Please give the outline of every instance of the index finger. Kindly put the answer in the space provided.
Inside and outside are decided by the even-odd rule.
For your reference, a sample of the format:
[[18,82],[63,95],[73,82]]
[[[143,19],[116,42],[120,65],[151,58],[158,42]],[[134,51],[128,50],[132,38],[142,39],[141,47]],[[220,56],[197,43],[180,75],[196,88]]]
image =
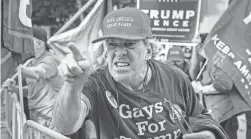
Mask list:
[[71,51],[75,60],[77,61],[82,60],[84,59],[80,51],[77,47],[76,44],[75,44],[71,42],[71,43],[68,44],[68,47]]

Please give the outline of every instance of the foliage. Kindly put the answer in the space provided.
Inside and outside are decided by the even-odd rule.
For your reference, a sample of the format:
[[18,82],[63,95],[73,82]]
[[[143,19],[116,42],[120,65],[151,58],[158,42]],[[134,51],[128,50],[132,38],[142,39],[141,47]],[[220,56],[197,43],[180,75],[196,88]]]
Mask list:
[[[78,10],[76,2],[76,0],[32,0],[32,4],[33,8],[32,19],[33,24],[40,25],[44,25],[55,26],[60,27],[66,23]],[[78,23],[74,23],[77,25],[79,22],[78,20]]]

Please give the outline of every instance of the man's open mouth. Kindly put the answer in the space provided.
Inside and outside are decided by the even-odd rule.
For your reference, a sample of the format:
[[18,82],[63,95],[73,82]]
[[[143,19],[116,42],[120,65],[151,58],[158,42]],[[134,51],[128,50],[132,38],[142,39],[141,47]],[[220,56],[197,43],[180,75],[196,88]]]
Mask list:
[[130,64],[126,62],[115,62],[115,66],[118,67],[126,67],[130,66]]

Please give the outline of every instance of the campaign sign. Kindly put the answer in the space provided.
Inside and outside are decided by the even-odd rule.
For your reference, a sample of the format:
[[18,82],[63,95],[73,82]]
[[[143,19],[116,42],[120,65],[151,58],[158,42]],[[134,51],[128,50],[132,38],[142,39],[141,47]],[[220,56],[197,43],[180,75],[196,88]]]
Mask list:
[[150,18],[151,22],[151,27],[153,35],[157,39],[162,42],[182,42],[186,43],[191,41],[196,34],[198,29],[198,20],[199,16],[198,16],[200,4],[199,0],[138,0],[137,7],[147,14]]

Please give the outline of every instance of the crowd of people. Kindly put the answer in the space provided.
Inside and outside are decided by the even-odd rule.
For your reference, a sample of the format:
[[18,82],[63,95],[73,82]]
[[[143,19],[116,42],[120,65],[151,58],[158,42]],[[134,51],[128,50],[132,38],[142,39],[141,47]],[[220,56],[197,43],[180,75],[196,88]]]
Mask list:
[[[243,139],[251,137],[250,108],[238,91],[231,78],[219,68],[207,60],[205,56],[200,56],[204,52],[199,52],[205,37],[198,41],[198,46],[193,47],[175,46],[169,49],[167,56],[163,63],[154,59],[153,47],[149,40],[153,38],[151,30],[149,17],[137,8],[121,8],[110,13],[106,16],[103,22],[103,36],[93,41],[93,43],[102,41],[106,51],[106,66],[90,72],[92,65],[88,59],[84,59],[77,47],[73,42],[68,46],[72,53],[67,55],[64,59],[59,59],[51,52],[47,42],[47,34],[41,27],[33,27],[33,36],[34,46],[36,54],[30,65],[21,67],[22,74],[26,81],[24,89],[25,95],[28,100],[29,113],[27,118],[33,120],[42,125],[58,132],[62,134],[70,136],[77,133],[84,133],[85,138],[100,138],[104,139],[119,138],[129,139],[146,138],[160,139],[161,138],[190,139],[238,139],[239,135]],[[15,81],[9,79],[3,86],[7,90],[11,92],[18,92]],[[198,94],[203,94],[203,104],[198,101]],[[130,17],[131,21],[125,20],[115,20],[122,17]],[[197,77],[201,69],[203,71],[201,76]],[[84,138],[79,136],[71,136],[74,138]],[[108,21],[113,21],[113,25],[111,26]],[[206,64],[205,69],[201,67]]]

